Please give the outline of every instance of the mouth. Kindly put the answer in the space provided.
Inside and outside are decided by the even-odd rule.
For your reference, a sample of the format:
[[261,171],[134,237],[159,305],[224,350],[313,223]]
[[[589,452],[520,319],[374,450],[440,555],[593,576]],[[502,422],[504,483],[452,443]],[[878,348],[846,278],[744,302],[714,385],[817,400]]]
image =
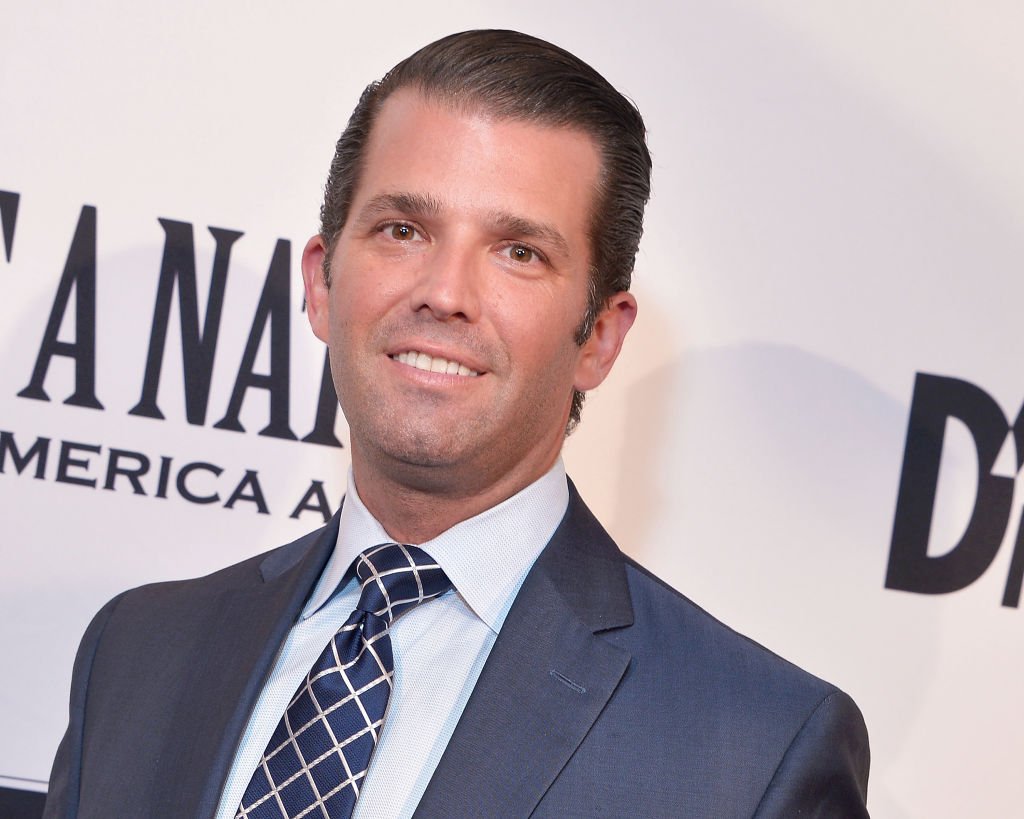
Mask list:
[[478,372],[457,361],[448,359],[438,356],[432,356],[421,351],[409,350],[389,356],[394,360],[423,371],[468,377],[478,377]]

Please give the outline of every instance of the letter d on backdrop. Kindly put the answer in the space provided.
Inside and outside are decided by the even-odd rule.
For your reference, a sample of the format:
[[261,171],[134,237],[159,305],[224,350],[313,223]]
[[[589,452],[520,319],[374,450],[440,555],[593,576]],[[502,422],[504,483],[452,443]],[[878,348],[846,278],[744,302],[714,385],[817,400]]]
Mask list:
[[[911,407],[885,586],[887,588],[926,594],[943,594],[963,589],[978,579],[994,560],[1006,531],[1013,498],[1014,478],[992,474],[995,462],[1010,429],[1002,410],[986,392],[971,383],[955,378],[917,373]],[[957,418],[966,425],[974,440],[978,461],[978,488],[971,517],[961,538],[952,550],[941,556],[927,555],[929,533],[933,515],[946,422],[949,417]],[[1017,438],[1017,468],[1020,464],[1021,441]]]

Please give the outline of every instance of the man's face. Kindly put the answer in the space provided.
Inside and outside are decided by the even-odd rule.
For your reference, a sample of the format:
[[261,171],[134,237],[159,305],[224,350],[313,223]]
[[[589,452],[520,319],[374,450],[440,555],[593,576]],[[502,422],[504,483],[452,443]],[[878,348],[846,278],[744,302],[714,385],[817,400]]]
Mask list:
[[587,305],[590,213],[601,167],[593,139],[580,132],[459,111],[403,88],[382,106],[367,146],[360,183],[331,260],[331,287],[325,288],[319,269],[325,251],[319,236],[308,243],[303,260],[310,320],[317,335],[329,344],[335,386],[350,429],[353,463],[358,483],[366,469],[424,491],[472,494],[506,483],[512,493],[550,468],[560,450],[574,387],[587,391],[606,376],[636,310],[629,294],[616,295],[589,341],[580,348],[572,338]]

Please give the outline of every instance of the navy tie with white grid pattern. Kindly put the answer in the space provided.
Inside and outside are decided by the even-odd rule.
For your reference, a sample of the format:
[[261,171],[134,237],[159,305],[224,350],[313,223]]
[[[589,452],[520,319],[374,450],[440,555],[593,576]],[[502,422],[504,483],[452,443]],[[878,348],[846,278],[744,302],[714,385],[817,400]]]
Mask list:
[[351,815],[380,732],[392,685],[394,666],[388,627],[398,614],[447,591],[452,585],[440,567],[423,551],[415,547],[389,543],[366,550],[354,562],[362,591],[355,611],[324,649],[285,711],[246,790],[235,819],[299,819],[340,819]]

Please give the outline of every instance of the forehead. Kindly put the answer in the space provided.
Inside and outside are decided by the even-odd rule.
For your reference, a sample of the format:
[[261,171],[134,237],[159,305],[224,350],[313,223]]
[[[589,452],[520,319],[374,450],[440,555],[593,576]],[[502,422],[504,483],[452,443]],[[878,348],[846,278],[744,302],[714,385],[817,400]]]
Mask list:
[[430,196],[445,206],[463,211],[491,209],[531,218],[545,216],[576,232],[589,232],[589,217],[595,201],[601,166],[598,148],[592,137],[581,130],[489,114],[480,106],[459,105],[427,97],[412,89],[399,89],[386,99],[377,115],[364,153],[360,179],[352,205],[358,210],[360,203],[382,193],[413,193]]

